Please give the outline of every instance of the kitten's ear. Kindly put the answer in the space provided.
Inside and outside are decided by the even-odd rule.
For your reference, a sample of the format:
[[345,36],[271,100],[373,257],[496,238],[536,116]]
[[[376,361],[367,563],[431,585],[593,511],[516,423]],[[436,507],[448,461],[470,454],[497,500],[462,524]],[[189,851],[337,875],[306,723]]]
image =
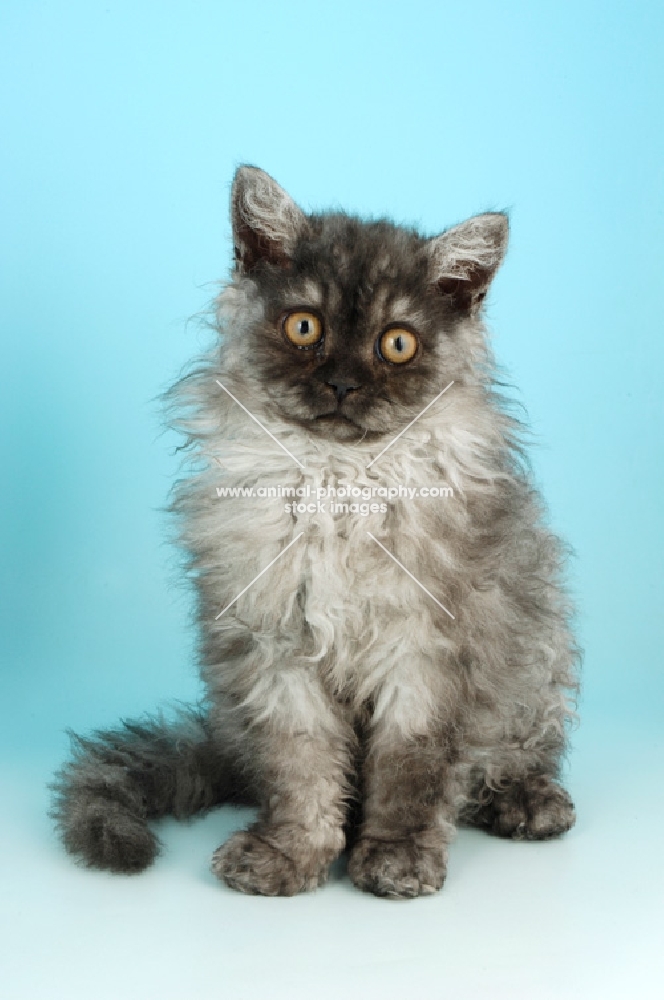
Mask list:
[[430,240],[428,246],[432,276],[442,294],[449,297],[456,308],[469,314],[477,311],[495,274],[503,259],[508,243],[508,219],[504,213],[487,213],[473,217]]
[[236,266],[238,270],[249,271],[261,260],[282,266],[288,263],[298,237],[307,226],[306,216],[285,191],[265,172],[253,166],[243,165],[236,170],[231,193],[231,213]]

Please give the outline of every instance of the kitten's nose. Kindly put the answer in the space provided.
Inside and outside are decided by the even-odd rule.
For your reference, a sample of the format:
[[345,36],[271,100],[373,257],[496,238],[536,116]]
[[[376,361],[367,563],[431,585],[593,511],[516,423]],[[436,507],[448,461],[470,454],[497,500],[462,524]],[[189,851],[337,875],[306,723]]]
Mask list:
[[359,384],[344,382],[340,380],[330,380],[325,383],[334,389],[338,403],[341,403],[347,394],[351,391],[360,388]]

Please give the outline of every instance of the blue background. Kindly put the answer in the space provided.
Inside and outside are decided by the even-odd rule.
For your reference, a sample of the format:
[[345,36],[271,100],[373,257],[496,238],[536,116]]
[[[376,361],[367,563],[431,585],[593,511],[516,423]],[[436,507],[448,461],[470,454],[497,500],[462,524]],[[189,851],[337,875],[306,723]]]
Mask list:
[[[556,996],[624,995],[627,982],[649,997],[660,956],[662,861],[651,832],[662,819],[662,458],[664,350],[661,325],[664,8],[653,2],[338,2],[24,2],[0,9],[2,104],[0,315],[2,335],[2,636],[0,752],[9,818],[2,833],[13,996],[85,996],[93,966],[118,954],[162,996],[185,995],[192,968],[199,978],[191,996],[218,995],[214,981],[238,995],[308,995],[324,989],[396,997],[416,982],[434,996],[473,996],[473,985]],[[45,817],[44,781],[66,752],[65,725],[84,730],[198,693],[187,593],[177,582],[177,559],[167,546],[163,506],[176,469],[175,437],[162,431],[156,397],[208,339],[196,315],[205,309],[230,265],[229,189],[235,166],[250,161],[271,172],[305,209],[335,207],[419,225],[430,234],[486,208],[510,210],[511,248],[487,309],[497,354],[528,411],[537,446],[532,457],[556,526],[577,550],[572,575],[586,652],[582,717],[569,777],[579,805],[580,823],[566,841],[553,845],[504,845],[463,832],[452,856],[457,878],[433,901],[393,908],[352,891],[343,879],[309,898],[270,901],[239,898],[212,883],[205,864],[223,832],[247,818],[228,809],[186,828],[164,824],[168,853],[151,872],[134,881],[81,872],[64,857]],[[511,907],[556,913],[546,944],[498,910],[484,929],[470,903],[523,886],[532,864],[532,895]],[[135,995],[123,961],[108,967],[108,996]],[[495,942],[470,974],[465,961],[482,931]],[[577,948],[576,974],[554,977],[554,956]],[[52,941],[36,965],[26,957],[39,934]],[[617,973],[599,972],[607,948],[621,956]],[[164,947],[180,957],[168,976],[163,970]],[[373,927],[361,948],[348,928]],[[616,873],[631,855],[632,877],[623,884]],[[308,958],[294,952],[306,936]]]

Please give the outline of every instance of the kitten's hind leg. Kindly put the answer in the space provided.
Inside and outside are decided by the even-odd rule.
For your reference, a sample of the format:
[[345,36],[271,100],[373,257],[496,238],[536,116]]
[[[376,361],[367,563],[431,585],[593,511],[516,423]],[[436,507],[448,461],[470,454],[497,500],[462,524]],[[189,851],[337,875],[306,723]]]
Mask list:
[[487,830],[496,835],[509,838],[539,840],[558,836],[568,831],[575,823],[575,810],[569,794],[556,780],[545,774],[532,773],[509,780],[501,790],[484,789],[483,801],[469,809],[463,816],[464,821]]

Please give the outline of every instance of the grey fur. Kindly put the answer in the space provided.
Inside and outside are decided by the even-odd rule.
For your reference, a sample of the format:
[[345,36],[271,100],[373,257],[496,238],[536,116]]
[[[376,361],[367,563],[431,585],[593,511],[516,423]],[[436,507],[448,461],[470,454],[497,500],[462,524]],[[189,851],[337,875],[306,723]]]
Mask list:
[[[155,719],[76,741],[74,758],[57,775],[54,813],[67,849],[89,865],[137,872],[151,861],[159,847],[147,821],[168,813],[188,815],[224,801],[253,801],[260,806],[259,820],[217,850],[213,871],[234,889],[261,894],[292,894],[322,884],[335,857],[348,845],[350,876],[358,887],[386,897],[410,897],[437,891],[445,878],[449,843],[459,822],[473,823],[501,836],[540,839],[561,834],[575,822],[571,801],[558,782],[577,683],[578,652],[570,627],[572,610],[563,585],[564,548],[545,526],[541,501],[522,455],[521,430],[498,391],[481,315],[482,300],[506,249],[508,220],[498,212],[475,217],[432,239],[388,222],[364,222],[340,213],[306,216],[267,173],[243,166],[236,175],[231,196],[237,270],[217,302],[218,343],[168,395],[177,426],[187,435],[190,466],[175,490],[173,503],[197,596],[205,706],[170,723]],[[328,486],[343,481],[366,489],[380,482],[419,486],[452,484],[456,496],[443,504],[400,498],[365,517],[295,511],[271,502],[250,508],[240,498],[217,499],[216,487],[273,484]],[[284,335],[284,316],[294,309],[311,311],[322,321],[323,337],[309,349],[296,348]],[[416,333],[418,351],[405,365],[384,360],[381,332],[396,326]],[[376,544],[372,535],[437,598],[435,602]],[[233,395],[285,446],[299,466],[232,399]],[[440,402],[418,415],[448,382],[454,383]],[[413,427],[376,458],[415,416]],[[249,585],[273,558],[276,565]]]

